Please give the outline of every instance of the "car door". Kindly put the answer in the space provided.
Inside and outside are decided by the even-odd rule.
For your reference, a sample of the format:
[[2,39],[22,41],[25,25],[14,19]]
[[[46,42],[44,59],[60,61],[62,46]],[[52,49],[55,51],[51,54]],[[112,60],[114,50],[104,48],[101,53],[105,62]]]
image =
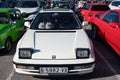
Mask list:
[[11,21],[11,25],[12,35],[13,41],[14,41],[20,37],[23,33],[25,31],[24,24],[24,19],[23,19],[19,10],[16,10],[10,14]]
[[14,11],[13,10],[10,14],[10,18],[11,30],[12,33],[11,34],[12,40],[15,41],[17,37],[18,33],[16,23],[16,15]]
[[11,22],[10,20],[11,24],[11,26],[12,34],[11,34],[13,41],[14,41],[20,37],[22,33],[21,32],[23,29],[25,27],[21,25],[24,25],[24,21],[23,23],[21,18],[20,20],[17,15],[16,10],[14,10],[14,11],[10,13]]
[[18,32],[18,36],[22,36],[20,35],[25,31],[24,22],[25,22],[23,16],[22,18],[21,14],[19,10],[16,10],[15,14],[16,12],[16,24]]
[[9,21],[9,17],[8,13],[1,13],[0,11],[0,46],[4,46],[6,40],[10,34],[11,34]]
[[[119,50],[120,48],[119,44],[120,45],[119,39],[120,41],[120,38],[119,34],[120,36],[120,31],[119,26],[120,28],[119,24],[120,20],[119,22],[120,17],[119,19],[119,13],[112,11],[110,11],[103,19],[103,25],[104,23],[103,27],[104,31],[103,29],[104,33],[104,37],[105,39],[114,49],[117,49],[119,46]],[[116,48],[116,47],[117,47],[117,48]]]

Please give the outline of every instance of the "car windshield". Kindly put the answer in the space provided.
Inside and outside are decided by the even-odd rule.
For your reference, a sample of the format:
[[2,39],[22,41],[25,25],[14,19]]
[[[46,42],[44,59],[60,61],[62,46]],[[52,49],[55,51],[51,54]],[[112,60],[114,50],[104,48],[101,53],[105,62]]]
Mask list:
[[37,1],[22,1],[18,3],[16,7],[25,8],[29,8],[38,7]]
[[4,24],[8,23],[8,18],[7,14],[4,13],[0,13],[0,24]]
[[110,5],[117,6],[117,8],[120,4],[120,1],[115,1]]
[[32,26],[31,24],[31,29],[39,29],[37,30],[41,29],[46,30],[48,29],[49,30],[53,29],[51,30],[55,29],[53,30],[58,30],[61,29],[59,30],[63,29],[61,30],[66,29],[76,29],[81,28],[79,22],[80,24],[79,20],[75,20],[78,18],[74,18],[76,17],[72,14],[74,13],[64,13],[58,12],[60,13],[56,12],[57,13],[53,12],[55,13],[51,12],[53,13],[39,13],[37,17],[36,15],[36,19],[34,20]]
[[111,9],[106,5],[93,5],[91,10],[94,11],[106,11]]

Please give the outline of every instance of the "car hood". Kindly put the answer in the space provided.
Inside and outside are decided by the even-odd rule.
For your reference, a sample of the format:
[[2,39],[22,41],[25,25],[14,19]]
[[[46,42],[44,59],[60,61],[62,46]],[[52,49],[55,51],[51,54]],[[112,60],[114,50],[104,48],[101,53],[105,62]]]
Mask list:
[[25,34],[23,39],[22,40],[20,44],[20,48],[33,48],[34,50],[32,55],[32,59],[54,59],[52,58],[59,59],[75,59],[76,57],[76,49],[79,48],[90,48],[89,41],[89,40],[85,32],[82,29],[77,31],[76,30],[72,31],[29,31]]
[[39,7],[29,8],[20,8],[16,7],[17,10],[18,8],[21,12],[22,13],[31,13],[39,10],[40,8]]

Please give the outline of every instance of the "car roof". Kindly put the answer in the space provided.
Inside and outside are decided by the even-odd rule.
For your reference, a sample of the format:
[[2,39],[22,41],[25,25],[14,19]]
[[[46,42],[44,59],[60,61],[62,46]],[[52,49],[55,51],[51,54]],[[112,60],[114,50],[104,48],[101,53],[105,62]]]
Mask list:
[[103,3],[104,4],[100,3],[87,3],[83,5],[89,5],[91,6],[96,5],[94,6],[100,5],[104,5],[109,6],[107,4]]
[[69,9],[57,8],[52,8],[48,9],[44,9],[40,10],[40,13],[49,12],[66,12],[73,13],[73,10]]

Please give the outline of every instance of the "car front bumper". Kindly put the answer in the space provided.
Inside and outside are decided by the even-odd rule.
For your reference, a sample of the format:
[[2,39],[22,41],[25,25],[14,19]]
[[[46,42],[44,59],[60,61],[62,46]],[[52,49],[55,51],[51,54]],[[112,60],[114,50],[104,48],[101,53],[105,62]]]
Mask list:
[[[14,67],[16,72],[20,74],[23,74],[35,76],[47,76],[51,75],[55,76],[64,75],[80,75],[89,73],[93,72],[93,71],[95,67],[95,62],[94,61],[89,63],[74,64],[25,64],[13,62]],[[47,73],[43,73],[45,74],[41,73],[40,72],[40,67],[67,67],[68,69],[68,73],[51,73],[53,74]]]

